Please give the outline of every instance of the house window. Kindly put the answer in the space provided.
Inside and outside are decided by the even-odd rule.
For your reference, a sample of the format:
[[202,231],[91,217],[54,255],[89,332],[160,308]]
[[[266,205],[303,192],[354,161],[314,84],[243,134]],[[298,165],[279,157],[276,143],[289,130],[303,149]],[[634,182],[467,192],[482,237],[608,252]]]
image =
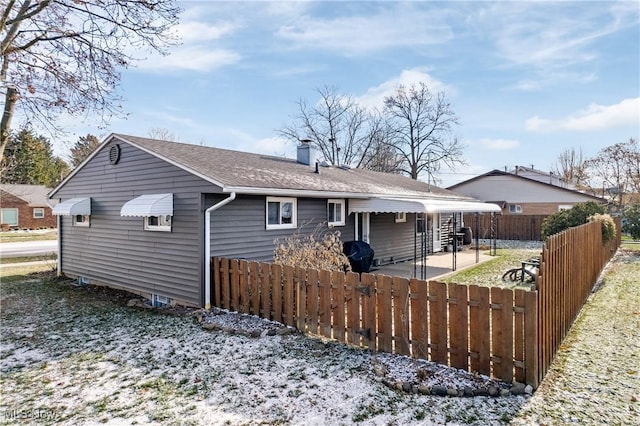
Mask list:
[[33,211],[33,218],[39,219],[45,217],[45,212],[44,208],[34,208]]
[[278,229],[297,228],[297,206],[296,199],[294,198],[267,197],[266,220],[266,229]]
[[345,204],[344,199],[328,199],[328,225],[333,226],[345,226],[345,214],[344,216],[345,208]]
[[171,232],[172,222],[172,215],[162,215],[160,216],[146,216],[144,219],[144,229],[150,231],[156,231]]
[[559,205],[558,207],[558,211],[568,210],[572,209],[573,206],[571,205]]
[[4,208],[2,209],[1,210],[1,223],[4,224],[11,226],[17,226],[18,224],[18,209],[16,208]]
[[404,212],[398,212],[396,213],[395,214],[395,223],[402,223],[406,222],[406,213]]
[[521,205],[511,204],[509,206],[509,212],[512,214],[520,214],[522,213],[522,209]]
[[416,232],[417,234],[421,234],[425,232],[425,215],[423,214],[417,214],[416,217]]
[[72,225],[75,226],[84,227],[88,227],[90,224],[90,215],[74,215],[73,217],[73,221]]

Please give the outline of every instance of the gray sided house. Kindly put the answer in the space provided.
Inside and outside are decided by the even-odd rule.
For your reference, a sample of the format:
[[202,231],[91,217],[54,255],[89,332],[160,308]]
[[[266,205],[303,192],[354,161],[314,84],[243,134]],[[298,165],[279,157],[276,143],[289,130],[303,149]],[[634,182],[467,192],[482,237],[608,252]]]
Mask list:
[[500,211],[498,207],[397,175],[326,165],[315,161],[312,148],[304,144],[299,147],[297,160],[117,134],[112,134],[49,195],[60,203],[52,211],[58,216],[59,238],[59,272],[86,282],[122,288],[149,298],[195,306],[209,306],[211,299],[209,273],[211,256],[272,261],[275,239],[292,235],[295,231],[310,232],[317,226],[329,226],[341,232],[343,241],[358,240],[369,242],[375,251],[377,264],[415,259],[417,235],[429,235],[429,251],[438,251],[447,243],[452,213]]

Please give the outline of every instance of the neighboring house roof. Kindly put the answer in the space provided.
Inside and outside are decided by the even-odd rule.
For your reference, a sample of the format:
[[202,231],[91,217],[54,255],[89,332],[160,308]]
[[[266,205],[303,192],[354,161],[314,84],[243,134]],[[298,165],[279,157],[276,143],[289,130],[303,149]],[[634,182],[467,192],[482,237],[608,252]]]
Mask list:
[[[520,180],[523,182],[531,183],[543,186],[549,189],[562,192],[576,196],[584,197],[600,203],[607,203],[606,199],[590,194],[572,189],[566,188],[526,177],[518,174],[518,175],[512,173],[499,170],[494,170],[448,187],[447,189],[454,191],[462,191],[462,187],[463,187],[471,183],[477,183],[488,177],[507,177],[510,179]],[[495,185],[494,181],[486,183],[491,185]],[[513,200],[506,200],[507,202]]]
[[470,200],[472,198],[399,175],[352,168],[329,166],[319,166],[316,174],[314,165],[301,164],[294,159],[175,142],[171,142],[118,134],[112,134],[49,195],[52,196],[107,144],[112,141],[127,143],[204,179],[222,188],[223,192],[234,192],[246,194],[287,194],[303,196],[339,196],[356,198],[393,196],[402,198],[421,197],[461,200]]
[[577,189],[575,185],[567,181],[562,177],[551,172],[546,172],[536,169],[532,167],[520,166],[516,166],[515,169],[510,172],[512,174],[522,176],[545,183],[549,183],[555,186],[576,190]]
[[50,189],[42,185],[5,184],[0,184],[0,189],[26,202],[31,207],[50,207],[48,196]]

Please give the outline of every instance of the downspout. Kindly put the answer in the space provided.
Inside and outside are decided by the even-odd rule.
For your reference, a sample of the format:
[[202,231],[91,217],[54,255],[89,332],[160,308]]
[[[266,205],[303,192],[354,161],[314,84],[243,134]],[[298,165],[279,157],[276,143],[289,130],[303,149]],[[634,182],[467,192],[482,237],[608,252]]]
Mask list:
[[62,224],[61,215],[57,215],[56,219],[57,225],[57,275],[59,278],[62,274],[62,258],[61,260],[62,252],[62,241],[61,243],[62,235],[62,231],[61,226]]
[[205,240],[205,255],[204,259],[205,267],[205,309],[210,310],[211,306],[210,302],[211,294],[211,238],[210,233],[211,221],[211,217],[210,213],[220,208],[234,200],[236,197],[236,192],[231,192],[229,197],[224,199],[205,210],[205,230],[204,234]]

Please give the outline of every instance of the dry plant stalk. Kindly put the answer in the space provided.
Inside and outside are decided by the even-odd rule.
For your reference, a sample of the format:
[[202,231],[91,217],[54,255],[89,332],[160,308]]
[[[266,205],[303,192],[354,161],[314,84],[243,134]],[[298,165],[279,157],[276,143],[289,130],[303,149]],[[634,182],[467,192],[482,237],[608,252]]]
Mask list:
[[340,236],[340,231],[335,230],[326,230],[323,223],[317,225],[311,233],[307,234],[301,233],[302,227],[293,234],[282,239],[278,238],[275,239],[274,263],[296,267],[301,267],[307,269],[351,271],[349,260],[343,252],[343,246]]

